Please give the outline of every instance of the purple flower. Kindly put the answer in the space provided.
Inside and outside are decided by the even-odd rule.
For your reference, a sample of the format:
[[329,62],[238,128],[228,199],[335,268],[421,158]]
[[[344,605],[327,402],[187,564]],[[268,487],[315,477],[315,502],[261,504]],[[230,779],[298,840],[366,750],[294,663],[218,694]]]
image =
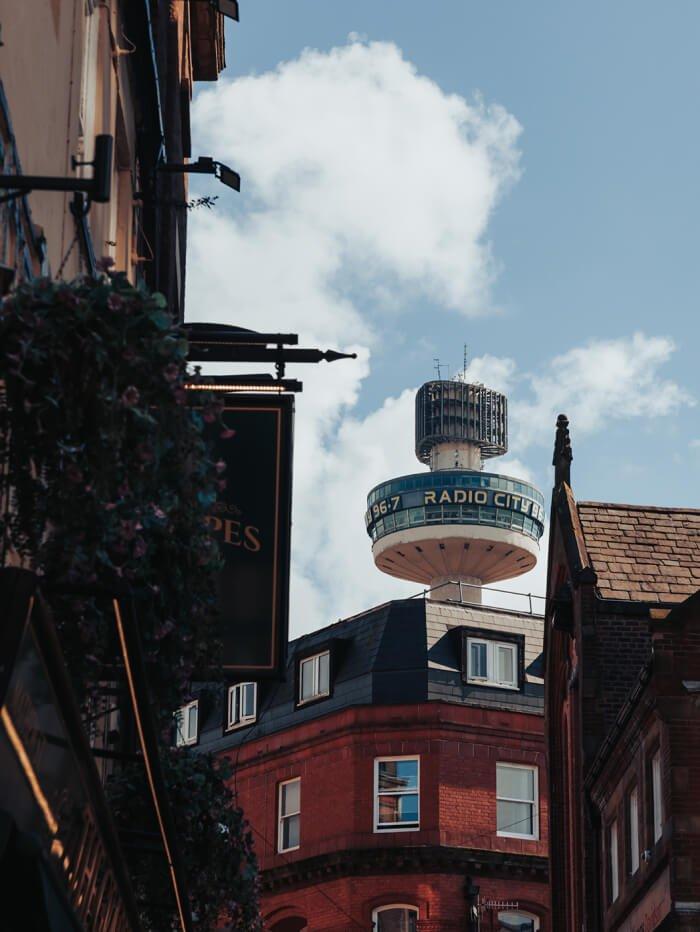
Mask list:
[[227,468],[226,463],[222,460],[218,460],[215,464],[216,473],[220,474],[224,472]]
[[122,309],[125,303],[123,298],[119,294],[113,293],[108,297],[106,304],[109,310],[114,311],[118,311]]
[[236,433],[236,431],[228,427],[224,427],[220,433],[220,439],[231,439]]
[[175,626],[171,619],[167,619],[162,625],[157,628],[155,632],[155,636],[157,640],[161,640],[168,635],[174,630],[175,630]]
[[139,559],[146,555],[147,547],[146,543],[142,537],[137,537],[134,543],[133,550],[133,556],[138,559]]
[[131,385],[126,388],[122,394],[121,398],[122,404],[126,407],[132,407],[136,405],[140,399],[140,394],[138,390],[135,386]]
[[172,362],[167,365],[163,371],[163,375],[167,382],[171,382],[175,381],[180,375],[180,367],[176,362]]
[[145,464],[153,462],[154,456],[153,451],[149,445],[145,443],[142,443],[137,446],[136,451],[140,461]]
[[83,474],[81,469],[74,463],[69,463],[64,470],[66,478],[71,482],[76,483],[80,483],[83,479]]

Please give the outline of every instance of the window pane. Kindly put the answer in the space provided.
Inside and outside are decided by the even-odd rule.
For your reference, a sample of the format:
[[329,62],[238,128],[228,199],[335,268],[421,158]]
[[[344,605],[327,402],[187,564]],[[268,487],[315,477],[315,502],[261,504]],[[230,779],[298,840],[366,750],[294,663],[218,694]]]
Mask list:
[[418,794],[401,794],[399,795],[379,796],[379,822],[392,824],[399,823],[413,823],[418,822]]
[[497,797],[504,798],[534,801],[534,771],[530,769],[509,767],[504,765],[497,765]]
[[660,751],[656,750],[652,760],[652,793],[653,815],[654,841],[656,842],[661,838],[663,830],[662,805],[661,768]]
[[251,683],[245,683],[242,688],[243,692],[242,715],[245,717],[251,717],[255,715],[255,684]]
[[196,704],[194,704],[188,708],[188,722],[187,735],[188,739],[192,739],[196,737],[197,729],[197,716],[198,708]]
[[319,671],[319,691],[321,694],[329,692],[329,653],[327,652],[318,657]]
[[617,822],[613,821],[610,826],[609,835],[610,882],[610,896],[612,903],[618,898],[619,892],[618,848],[618,843]]
[[533,811],[533,805],[526,803],[505,802],[499,799],[497,810],[497,828],[499,832],[506,832],[510,834],[534,836]]
[[418,773],[418,760],[400,760],[396,761],[379,761],[379,778],[378,783],[380,791],[394,791],[404,789],[417,789]]
[[417,928],[417,911],[403,908],[391,908],[380,911],[377,915],[376,926],[377,932],[414,932]]
[[503,932],[534,932],[535,928],[534,920],[519,913],[513,912],[499,912],[498,916],[499,924],[499,930],[503,930]]
[[236,686],[231,689],[229,694],[230,704],[229,716],[231,723],[235,724],[239,719],[239,688]]
[[630,847],[629,856],[629,868],[631,874],[635,874],[639,867],[639,843],[638,820],[638,797],[637,788],[635,787],[630,794],[629,801],[628,821],[629,827],[629,843]]
[[497,671],[498,681],[502,683],[515,683],[514,658],[514,651],[510,648],[497,646]]
[[470,669],[469,676],[487,678],[487,645],[479,643],[470,642]]
[[182,710],[180,710],[175,714],[176,736],[176,744],[181,745],[185,741],[184,728],[184,715]]
[[287,849],[299,846],[300,840],[300,815],[294,815],[284,819],[282,827],[282,848]]
[[301,663],[301,700],[311,698],[314,694],[314,678],[313,674],[314,660],[310,659]]
[[281,795],[281,813],[283,816],[291,813],[297,813],[300,809],[300,781],[297,780],[283,785]]

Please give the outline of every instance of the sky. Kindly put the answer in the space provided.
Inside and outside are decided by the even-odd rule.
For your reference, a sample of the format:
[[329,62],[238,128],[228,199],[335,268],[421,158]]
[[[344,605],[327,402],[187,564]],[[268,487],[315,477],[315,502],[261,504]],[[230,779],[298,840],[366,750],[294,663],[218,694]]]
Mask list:
[[[587,0],[586,4],[546,0],[442,0],[430,5],[414,0],[295,0],[241,0],[241,22],[227,24],[227,67],[217,83],[198,85],[192,115],[193,155],[211,155],[241,172],[240,196],[206,178],[197,180],[192,194],[219,195],[213,209],[199,208],[189,215],[187,319],[217,321],[258,329],[299,332],[301,345],[358,352],[358,360],[288,368],[288,374],[305,382],[296,413],[292,550],[291,633],[293,637],[417,589],[375,570],[363,519],[368,490],[383,479],[422,470],[413,453],[413,407],[416,388],[434,376],[437,357],[443,376],[459,373],[467,343],[468,377],[509,394],[510,450],[486,467],[533,481],[549,499],[554,423],[560,410],[569,416],[573,450],[572,485],[577,499],[696,507],[700,449],[698,279],[700,240],[700,70],[696,49],[700,12],[697,0]],[[536,570],[502,585],[523,592],[544,593],[545,546]],[[519,598],[493,594],[488,601],[522,607]]]

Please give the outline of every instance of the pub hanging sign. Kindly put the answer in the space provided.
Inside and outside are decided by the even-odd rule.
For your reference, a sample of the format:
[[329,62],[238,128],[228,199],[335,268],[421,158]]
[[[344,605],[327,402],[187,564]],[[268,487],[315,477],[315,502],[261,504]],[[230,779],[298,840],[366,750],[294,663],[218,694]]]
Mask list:
[[293,395],[227,395],[222,416],[223,425],[234,433],[226,439],[216,436],[214,455],[226,464],[226,484],[207,518],[207,523],[218,543],[223,562],[218,583],[224,670],[231,676],[272,677],[282,676],[285,668],[288,631],[291,512]]

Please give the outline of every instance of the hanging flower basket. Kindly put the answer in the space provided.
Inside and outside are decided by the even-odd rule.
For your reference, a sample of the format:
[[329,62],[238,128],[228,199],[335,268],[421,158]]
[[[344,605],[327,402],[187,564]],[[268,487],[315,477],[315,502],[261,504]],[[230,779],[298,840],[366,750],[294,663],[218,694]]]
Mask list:
[[[163,297],[133,287],[121,273],[67,283],[41,279],[21,285],[0,304],[0,544],[3,562],[21,561],[43,577],[48,586],[108,588],[117,580],[129,586],[136,603],[154,713],[165,745],[169,741],[172,713],[187,697],[193,670],[217,668],[219,652],[216,618],[216,576],[220,559],[204,520],[224,480],[202,437],[203,425],[217,423],[221,411],[215,397],[204,397],[196,410],[188,405],[185,391],[187,342],[169,314]],[[244,899],[247,925],[233,926],[252,930],[257,907],[256,866],[240,814],[233,808],[221,772],[210,758],[187,751],[170,760],[171,793],[179,794],[182,826],[200,824],[203,839],[209,833],[197,793],[182,792],[183,778],[206,790],[206,804],[229,828],[219,847],[226,847],[245,881],[232,886],[225,857],[207,858],[207,842],[195,847],[204,863],[190,866],[197,890],[201,880],[211,884],[211,905],[199,908],[199,929],[215,928],[214,915],[235,915],[228,905],[237,894]],[[99,598],[82,595],[51,596],[51,605],[78,699],[87,703],[92,686],[115,659],[112,622]]]

